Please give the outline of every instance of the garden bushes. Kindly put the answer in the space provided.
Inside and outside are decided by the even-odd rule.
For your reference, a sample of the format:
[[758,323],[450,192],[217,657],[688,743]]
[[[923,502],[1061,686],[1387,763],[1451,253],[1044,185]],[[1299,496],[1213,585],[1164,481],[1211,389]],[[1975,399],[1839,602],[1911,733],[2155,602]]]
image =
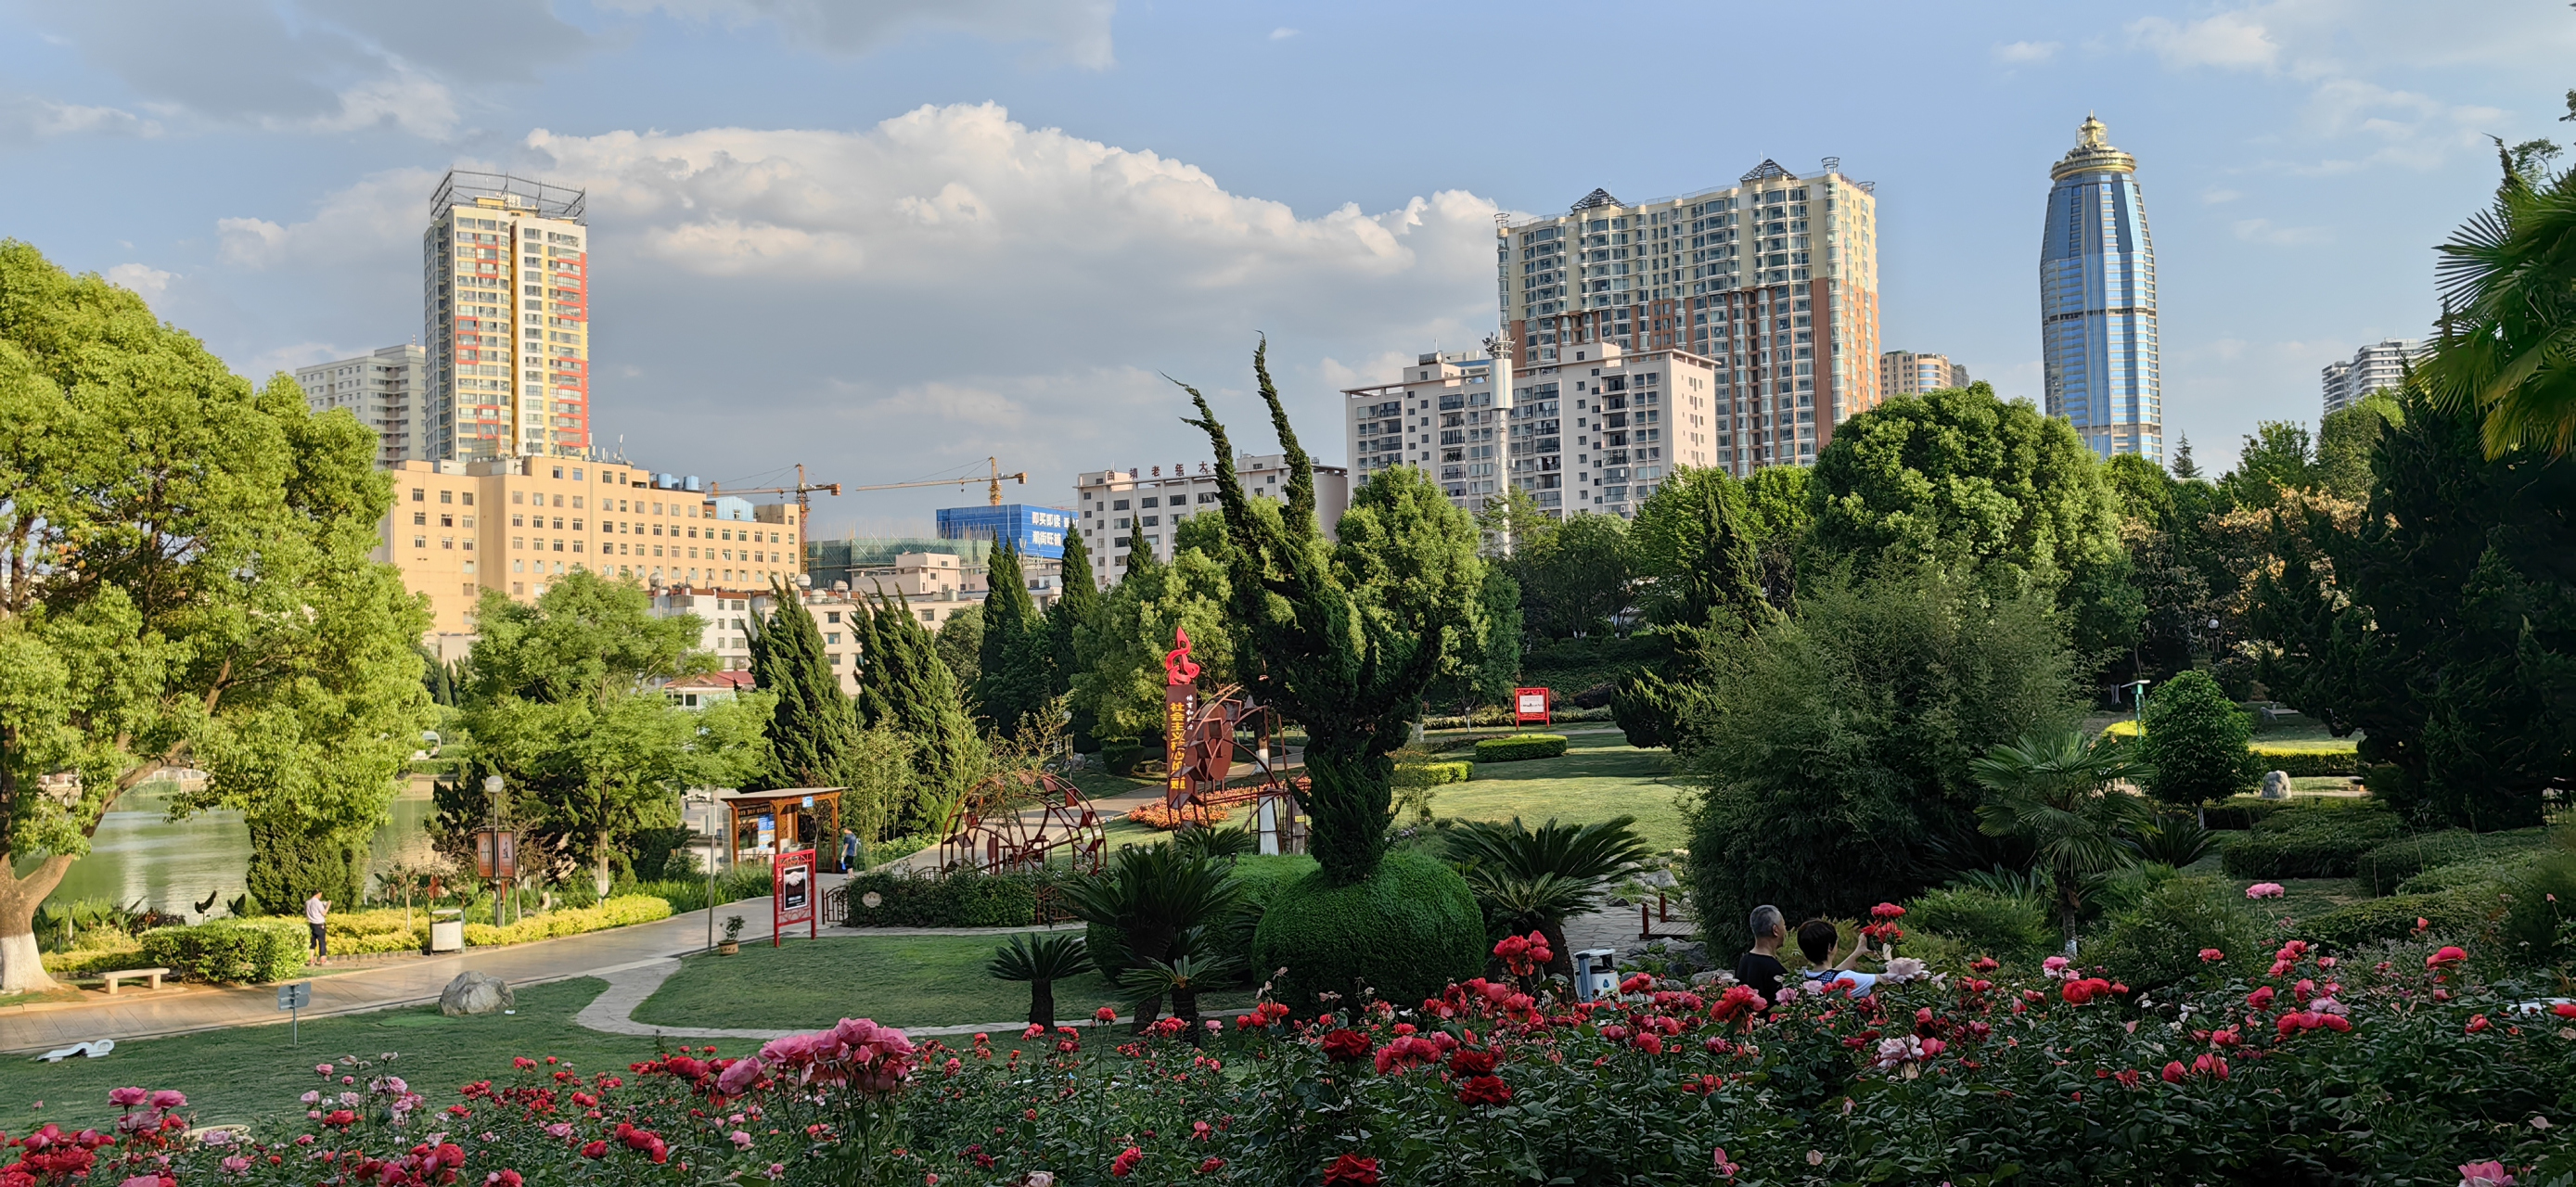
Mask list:
[[2227,847],[2223,866],[2230,875],[2243,878],[2329,878],[2353,876],[2362,854],[2396,838],[2401,828],[2397,817],[2383,809],[2331,808],[2304,805],[2272,813]]
[[[853,927],[1015,927],[1070,918],[1048,888],[1075,876],[1061,870],[1019,871],[994,874],[970,871],[926,875],[909,871],[882,871],[853,875],[846,884],[847,924]],[[878,896],[878,906],[867,907],[864,897],[871,892]],[[1048,901],[1048,917],[1039,919],[1042,894]]]
[[1565,736],[1548,734],[1523,734],[1508,737],[1483,739],[1475,743],[1474,756],[1476,762],[1510,762],[1558,757],[1566,753],[1568,740]]
[[[2271,954],[2273,934],[2248,906],[2242,892],[2220,879],[2174,878],[2154,887],[2135,908],[2117,916],[2102,948],[2102,959],[2111,976],[2141,991],[2177,984],[2201,973],[2250,972]],[[2215,949],[2223,958],[2210,962],[2200,954]]]
[[2250,748],[2262,772],[2279,770],[2294,778],[2311,777],[2345,777],[2358,775],[2361,771],[2357,750],[2326,751],[2264,747],[2258,744]]
[[380,908],[369,910],[335,910],[328,917],[326,926],[331,952],[336,956],[424,950],[430,917],[427,909]]
[[1317,1009],[1319,993],[1335,993],[1348,1002],[1364,987],[1380,999],[1406,1005],[1439,995],[1449,983],[1474,977],[1483,970],[1487,953],[1482,916],[1464,878],[1445,865],[1419,853],[1390,853],[1368,879],[1337,886],[1320,871],[1278,888],[1253,935],[1253,965],[1257,970],[1289,970],[1276,984],[1279,999],[1303,1014]]
[[2300,921],[2298,933],[2335,946],[2348,948],[2388,940],[2405,939],[2417,933],[2417,919],[2426,920],[2428,933],[2451,938],[2468,938],[2483,929],[2496,897],[2482,888],[2465,888],[2429,894],[2397,894],[2342,906]]
[[2035,899],[1972,887],[1952,887],[1931,891],[1907,903],[1907,922],[1915,928],[1955,940],[1968,952],[2009,960],[2034,955],[2055,945],[2059,937],[2044,906]]
[[215,983],[264,983],[292,979],[304,972],[309,951],[309,930],[302,920],[257,918],[244,920],[220,920],[194,925],[155,929],[142,936],[142,965],[168,967],[179,980]]
[[673,913],[670,902],[656,896],[632,894],[612,897],[592,907],[562,909],[522,918],[504,926],[479,923],[464,924],[464,939],[469,947],[496,946],[530,942],[669,918]]
[[1473,764],[1464,761],[1399,764],[1394,771],[1394,786],[1402,788],[1431,787],[1468,781],[1473,778]]
[[2537,849],[2545,842],[2546,830],[2533,828],[2506,832],[2479,834],[2458,828],[2392,841],[2367,851],[2357,861],[2354,875],[2375,895],[2395,894],[2400,885],[2415,875],[2436,868]]

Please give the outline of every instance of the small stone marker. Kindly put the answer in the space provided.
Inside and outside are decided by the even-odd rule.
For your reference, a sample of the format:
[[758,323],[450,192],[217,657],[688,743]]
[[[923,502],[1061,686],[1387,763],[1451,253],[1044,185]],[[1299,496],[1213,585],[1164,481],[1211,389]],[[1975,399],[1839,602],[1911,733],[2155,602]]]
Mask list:
[[440,996],[440,1010],[443,1015],[454,1017],[496,1012],[515,1005],[513,992],[502,979],[483,973],[468,971],[460,974],[445,987]]
[[2289,797],[2291,786],[2290,777],[2283,771],[2275,770],[2263,775],[2258,798],[2270,800],[2285,799]]

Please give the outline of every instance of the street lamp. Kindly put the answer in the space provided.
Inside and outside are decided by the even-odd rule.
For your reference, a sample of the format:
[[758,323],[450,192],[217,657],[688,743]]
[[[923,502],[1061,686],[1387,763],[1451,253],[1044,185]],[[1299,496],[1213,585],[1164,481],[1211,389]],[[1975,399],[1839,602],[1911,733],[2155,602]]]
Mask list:
[[2136,717],[2138,739],[2143,741],[2143,695],[2151,681],[2142,678],[2133,681],[2121,687],[2132,692],[2133,705]]

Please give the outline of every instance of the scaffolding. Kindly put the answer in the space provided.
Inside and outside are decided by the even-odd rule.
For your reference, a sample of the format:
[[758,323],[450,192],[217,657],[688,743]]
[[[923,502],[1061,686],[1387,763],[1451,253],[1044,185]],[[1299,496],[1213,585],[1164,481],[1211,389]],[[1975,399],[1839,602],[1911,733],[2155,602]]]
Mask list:
[[473,205],[478,198],[498,198],[508,208],[533,212],[541,217],[576,222],[583,220],[587,192],[501,173],[486,173],[451,168],[429,201],[433,220],[455,205]]

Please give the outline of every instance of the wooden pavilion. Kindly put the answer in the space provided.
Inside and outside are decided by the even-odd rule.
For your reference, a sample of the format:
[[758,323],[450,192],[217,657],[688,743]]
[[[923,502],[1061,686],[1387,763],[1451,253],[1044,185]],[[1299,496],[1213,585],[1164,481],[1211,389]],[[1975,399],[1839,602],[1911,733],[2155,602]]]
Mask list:
[[779,852],[805,848],[816,849],[816,867],[819,872],[845,872],[840,865],[840,803],[844,787],[812,787],[722,792],[716,801],[728,811],[731,863],[738,864],[747,857],[753,860],[773,860]]

